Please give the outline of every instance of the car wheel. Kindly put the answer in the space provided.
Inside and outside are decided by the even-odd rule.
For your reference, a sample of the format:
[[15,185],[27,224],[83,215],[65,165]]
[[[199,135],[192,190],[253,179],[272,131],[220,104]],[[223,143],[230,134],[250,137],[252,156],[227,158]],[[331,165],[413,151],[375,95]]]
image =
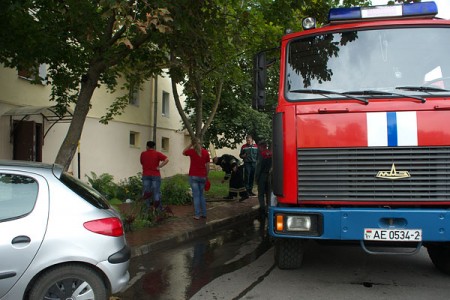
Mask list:
[[300,268],[301,264],[302,264],[306,241],[301,239],[277,239],[275,243],[275,261],[277,265],[280,269],[295,269]]
[[100,276],[91,269],[87,267],[79,265],[66,265],[64,266],[58,267],[43,273],[33,285],[30,291],[30,300],[55,299],[82,299],[103,300],[107,299],[107,289]]

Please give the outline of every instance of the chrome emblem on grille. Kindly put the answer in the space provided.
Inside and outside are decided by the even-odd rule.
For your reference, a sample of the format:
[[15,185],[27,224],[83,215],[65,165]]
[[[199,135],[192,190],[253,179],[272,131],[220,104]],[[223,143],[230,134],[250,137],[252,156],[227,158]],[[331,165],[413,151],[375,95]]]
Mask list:
[[390,171],[379,171],[376,176],[378,178],[395,180],[396,179],[408,178],[411,177],[408,171],[397,171],[394,164],[393,163]]

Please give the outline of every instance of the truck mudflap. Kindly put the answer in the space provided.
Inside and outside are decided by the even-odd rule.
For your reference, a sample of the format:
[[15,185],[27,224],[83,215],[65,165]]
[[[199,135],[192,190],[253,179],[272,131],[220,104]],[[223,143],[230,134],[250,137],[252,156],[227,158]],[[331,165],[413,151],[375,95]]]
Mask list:
[[269,206],[269,233],[272,237],[282,238],[317,239],[328,240],[361,241],[362,245],[367,242],[408,242],[421,244],[428,242],[450,242],[450,209],[430,209],[358,208],[302,208]]

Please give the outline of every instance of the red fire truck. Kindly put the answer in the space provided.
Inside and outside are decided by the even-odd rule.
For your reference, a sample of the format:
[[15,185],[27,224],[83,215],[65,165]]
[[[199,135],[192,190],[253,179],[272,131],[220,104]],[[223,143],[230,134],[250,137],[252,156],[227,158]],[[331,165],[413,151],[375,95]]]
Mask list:
[[[278,103],[273,120],[273,195],[268,215],[270,235],[275,239],[275,261],[280,269],[293,269],[301,266],[304,251],[309,241],[358,243],[367,252],[373,254],[414,254],[425,246],[435,267],[450,274],[450,21],[437,18],[437,7],[434,1],[401,5],[345,8],[332,9],[329,13],[329,23],[317,29],[313,18],[303,19],[304,31],[286,34],[281,42]],[[257,56],[256,89],[255,106],[263,106],[266,65],[265,51]]]

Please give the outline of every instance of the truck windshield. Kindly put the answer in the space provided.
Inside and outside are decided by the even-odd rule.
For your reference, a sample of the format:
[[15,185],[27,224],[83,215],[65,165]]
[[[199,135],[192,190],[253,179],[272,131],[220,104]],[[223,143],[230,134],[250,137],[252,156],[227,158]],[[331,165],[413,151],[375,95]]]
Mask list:
[[[450,28],[438,27],[429,27],[421,28],[386,28],[375,30],[349,31],[312,36],[292,40],[288,45],[287,51],[285,85],[285,95],[287,100],[294,101],[309,101],[326,98],[341,99],[349,99],[348,95],[359,96],[366,98],[400,97],[404,95],[408,97],[414,95],[419,97],[428,96],[442,96],[450,94]],[[325,90],[329,93],[307,92],[309,91]]]

